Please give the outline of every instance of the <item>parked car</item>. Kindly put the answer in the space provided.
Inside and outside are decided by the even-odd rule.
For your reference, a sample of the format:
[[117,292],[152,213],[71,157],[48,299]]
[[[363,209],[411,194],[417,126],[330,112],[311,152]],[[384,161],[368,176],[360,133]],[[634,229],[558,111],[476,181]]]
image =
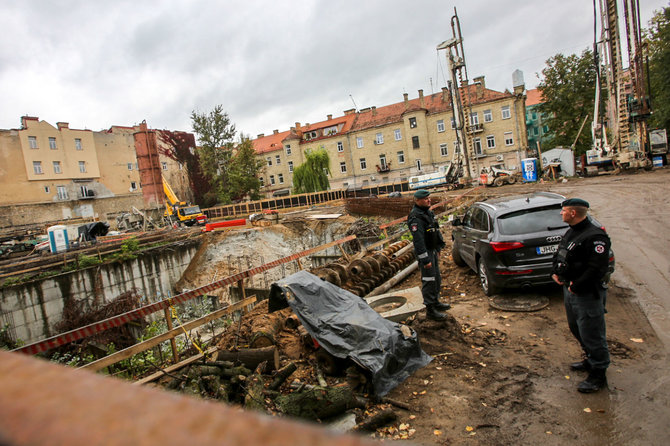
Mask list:
[[[553,254],[558,250],[558,245],[569,226],[563,222],[560,213],[562,203],[566,198],[558,193],[538,192],[530,194],[499,198],[475,203],[469,207],[463,217],[457,217],[452,222],[452,259],[457,266],[468,266],[478,274],[485,294],[489,296],[496,294],[503,288],[520,288],[552,283],[551,274]],[[614,267],[614,255],[610,250],[610,274]],[[589,217],[594,224],[603,227],[595,219]]]

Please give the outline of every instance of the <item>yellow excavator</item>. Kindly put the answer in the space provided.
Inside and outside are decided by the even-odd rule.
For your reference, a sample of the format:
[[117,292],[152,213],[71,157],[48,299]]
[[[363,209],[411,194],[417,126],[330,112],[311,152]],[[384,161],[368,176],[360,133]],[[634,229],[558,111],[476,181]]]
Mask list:
[[199,206],[195,205],[191,205],[184,201],[180,201],[164,177],[162,180],[164,192],[166,197],[166,209],[164,214],[164,218],[174,224],[190,226],[195,225],[193,224],[203,225],[207,222],[207,218],[202,212]]

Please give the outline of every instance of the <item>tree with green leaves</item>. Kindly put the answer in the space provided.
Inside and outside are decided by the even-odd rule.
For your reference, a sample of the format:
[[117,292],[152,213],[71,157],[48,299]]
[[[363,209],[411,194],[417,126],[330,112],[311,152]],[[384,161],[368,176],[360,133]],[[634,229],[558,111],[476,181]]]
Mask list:
[[231,161],[229,170],[230,196],[233,200],[238,200],[247,195],[253,200],[260,199],[260,190],[261,184],[258,175],[264,164],[263,161],[257,158],[251,139],[247,136],[241,135],[241,141],[236,147],[235,153]]
[[665,7],[662,11],[658,11],[651,20],[650,25],[646,32],[645,39],[648,44],[649,52],[649,70],[651,101],[653,113],[650,122],[651,127],[670,128],[670,7]]
[[236,133],[235,125],[231,123],[229,116],[223,109],[222,105],[217,105],[209,114],[192,112],[191,116],[193,131],[197,134],[200,145],[198,152],[199,161],[204,175],[213,187],[209,194],[214,194],[218,202],[226,204],[231,202],[229,178],[230,161],[233,154],[233,139]]
[[[544,142],[545,149],[561,146],[569,147],[574,143],[576,138],[575,150],[576,154],[581,154],[592,147],[592,137],[589,130],[593,117],[597,71],[593,52],[587,49],[582,52],[581,56],[557,54],[546,61],[547,66],[542,70],[542,80],[538,87],[544,99],[543,103],[538,106],[538,111],[545,116],[544,121],[551,131],[548,140]],[[586,123],[577,139],[578,132],[585,120]]]
[[295,168],[293,174],[293,185],[295,193],[307,193],[327,190],[329,186],[328,176],[330,173],[330,161],[329,156],[326,150],[322,148],[317,150],[305,153],[306,161]]

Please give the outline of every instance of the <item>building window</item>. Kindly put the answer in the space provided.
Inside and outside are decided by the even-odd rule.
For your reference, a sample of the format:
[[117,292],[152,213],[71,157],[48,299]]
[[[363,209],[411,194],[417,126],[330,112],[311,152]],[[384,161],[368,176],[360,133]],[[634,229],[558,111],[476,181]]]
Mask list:
[[534,136],[538,136],[539,134],[539,129],[538,127],[534,127],[532,130]]
[[54,173],[56,174],[60,174],[62,173],[60,161],[53,161],[53,165]]
[[484,117],[484,122],[492,122],[493,120],[492,115],[492,111],[489,109],[486,110],[485,109],[483,113]]
[[388,168],[388,167],[385,154],[380,154],[379,158],[380,160],[380,168],[384,170]]
[[82,198],[88,197],[92,197],[93,195],[93,191],[89,190],[87,186],[80,186],[80,193]]
[[510,146],[514,144],[513,136],[512,132],[505,132],[504,135],[505,144],[506,146]]
[[29,136],[28,139],[30,148],[33,149],[38,149],[37,140],[35,136]]
[[399,151],[397,152],[398,162],[400,164],[404,164],[405,162],[405,158],[404,153],[403,151]]
[[411,117],[410,119],[409,117],[409,124],[410,128],[416,128],[417,126],[417,122],[415,117]]
[[471,125],[475,125],[479,124],[479,120],[477,111],[472,113],[470,113],[470,123]]
[[537,119],[537,114],[536,112],[532,112],[532,119],[533,121]]
[[337,142],[337,151],[341,153],[342,152],[344,151],[343,147],[343,143],[341,142]]
[[412,145],[414,149],[418,149],[420,147],[419,140],[419,136],[413,136],[412,139]]
[[80,138],[75,138],[75,149],[78,150],[83,150],[81,140]]
[[421,171],[422,167],[420,158],[419,160],[418,158],[416,161],[416,166],[417,170]]
[[508,106],[503,106],[501,110],[502,112],[502,119],[509,119],[511,118],[510,107]]
[[36,174],[43,174],[42,165],[41,166],[41,161],[33,161],[33,166],[35,175]]
[[456,129],[456,124],[455,117],[452,117],[451,120],[451,129]]
[[184,167],[182,163],[180,161],[178,164],[178,170],[183,170]]
[[50,149],[54,150],[57,149],[56,142],[56,138],[54,137],[50,137],[48,138],[49,142],[49,145]]
[[129,171],[132,171],[133,169],[133,163],[127,163],[127,167]]
[[399,129],[395,129],[394,132],[394,136],[396,141],[400,141],[402,138],[401,130]]
[[80,161],[78,162],[79,168],[80,173],[86,173],[86,166],[85,161]]
[[45,193],[49,193],[50,192],[50,188],[49,186],[45,186],[44,189]]
[[272,166],[272,161],[271,157],[267,157],[266,159],[267,163],[268,166]]
[[366,170],[367,166],[366,165],[366,159],[364,158],[360,158],[360,166],[361,170]]
[[376,136],[375,140],[375,144],[383,144],[384,140],[383,139],[383,134],[381,133],[377,133]]
[[543,133],[545,134],[549,132],[548,126],[546,125],[545,125],[541,128],[543,129]]
[[162,170],[166,171],[168,170],[168,166],[167,162],[161,162],[162,168]]
[[446,143],[440,144],[440,150],[441,156],[447,156],[448,154],[448,147]]
[[259,179],[261,187],[265,186],[264,185],[264,179],[263,177],[259,177]]
[[274,175],[270,175],[270,183],[271,185],[275,185],[275,179]]
[[437,131],[440,132],[444,132],[445,130],[444,120],[438,120],[437,123]]
[[63,200],[69,199],[68,198],[68,196],[67,191],[65,186],[57,186],[57,195],[58,199]]
[[356,138],[357,148],[363,148],[363,139],[362,137],[358,137]]
[[283,174],[281,173],[279,173],[278,176],[278,180],[279,184],[283,184],[284,182]]
[[290,173],[293,172],[293,163],[292,161],[288,161],[288,170]]
[[135,169],[135,170],[139,170],[138,164],[136,161],[134,165]]
[[346,163],[344,162],[340,162],[340,167],[341,173],[345,173],[347,172]]
[[276,155],[275,158],[276,164],[279,165],[281,164],[280,156],[278,155]]
[[455,141],[453,142],[454,146],[454,152],[455,154],[459,154],[461,153],[459,141]]
[[494,135],[490,135],[486,137],[487,144],[487,148],[490,149],[496,148],[495,147],[495,137]]
[[136,191],[137,189],[137,183],[135,182],[131,182],[130,189],[132,191]]
[[481,139],[479,138],[474,138],[473,142],[474,150],[475,155],[482,155],[482,148]]
[[291,153],[291,148],[290,144],[287,144],[285,147],[285,151],[287,156],[290,156],[292,152]]

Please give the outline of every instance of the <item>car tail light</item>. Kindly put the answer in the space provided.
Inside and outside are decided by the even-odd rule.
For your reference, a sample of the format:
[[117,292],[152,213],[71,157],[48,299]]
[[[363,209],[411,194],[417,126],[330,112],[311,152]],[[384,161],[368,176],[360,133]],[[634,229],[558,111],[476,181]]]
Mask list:
[[490,245],[495,252],[501,252],[510,250],[517,249],[524,247],[523,243],[519,242],[491,242]]
[[531,269],[526,269],[528,270],[512,271],[496,271],[495,273],[499,275],[520,275],[529,274],[533,272],[533,270]]

